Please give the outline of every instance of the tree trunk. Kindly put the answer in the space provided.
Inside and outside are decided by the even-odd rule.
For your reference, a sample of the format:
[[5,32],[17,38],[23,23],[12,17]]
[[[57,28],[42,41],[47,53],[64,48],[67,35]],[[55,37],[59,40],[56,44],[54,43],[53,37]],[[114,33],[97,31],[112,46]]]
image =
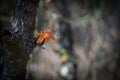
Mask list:
[[[5,45],[5,49],[6,51],[4,52],[3,63],[3,70],[2,75],[0,80],[25,80],[26,69],[26,65],[29,58],[29,52],[30,54],[35,45],[35,38],[32,36],[34,36],[35,22],[35,18],[38,5],[39,1],[40,0],[17,0],[15,6],[12,16],[11,21],[12,25],[9,28],[9,30],[7,30],[7,33],[10,35],[4,36],[3,40]],[[5,33],[6,33],[6,31],[2,32]]]

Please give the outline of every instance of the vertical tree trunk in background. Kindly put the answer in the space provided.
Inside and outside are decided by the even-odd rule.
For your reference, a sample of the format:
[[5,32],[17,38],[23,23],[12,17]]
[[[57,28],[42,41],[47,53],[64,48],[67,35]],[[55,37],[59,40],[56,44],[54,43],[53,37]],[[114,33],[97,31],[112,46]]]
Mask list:
[[[70,24],[65,22],[65,21],[61,19],[60,23],[61,29],[60,27],[61,31],[60,33],[61,37],[60,40],[59,40],[61,44],[59,44],[63,46],[63,48],[64,48],[68,51],[69,55],[73,55],[73,54],[72,50],[73,52],[72,46],[73,42],[72,35],[73,37],[72,32],[71,25]],[[54,4],[62,16],[63,17],[69,19],[71,15],[71,13],[70,13],[68,8],[69,6],[69,4],[68,3],[72,1],[70,0],[66,1],[68,0],[59,0],[61,1],[57,0],[59,1],[59,3],[58,5],[58,2],[55,0],[53,0]],[[60,7],[59,5],[60,4],[63,6]]]
[[39,1],[40,0],[17,0],[15,6],[13,13],[11,22],[12,24],[9,28],[9,30],[8,30],[11,35],[12,36],[6,36],[4,39],[5,48],[6,52],[4,53],[3,62],[3,70],[2,74],[3,74],[0,80],[25,80],[26,66],[27,62],[29,58],[29,52],[30,54],[35,44],[35,39],[33,38],[34,32],[33,34],[35,27],[35,18],[38,5]]

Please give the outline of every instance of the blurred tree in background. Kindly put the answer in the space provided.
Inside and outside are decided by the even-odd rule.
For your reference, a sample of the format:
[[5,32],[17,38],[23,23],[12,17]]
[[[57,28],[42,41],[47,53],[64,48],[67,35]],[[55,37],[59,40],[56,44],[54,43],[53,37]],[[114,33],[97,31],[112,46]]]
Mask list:
[[[26,31],[28,27],[28,31],[23,32],[21,35],[26,34],[26,35],[31,34],[28,36],[32,36],[32,38],[31,37],[27,38],[22,38],[18,39],[18,41],[20,40],[24,42],[26,42],[27,49],[24,50],[29,51],[31,51],[27,53],[31,53],[33,54],[28,54],[26,55],[23,49],[24,49],[24,45],[17,45],[20,52],[19,59],[20,60],[25,61],[24,64],[20,62],[21,66],[25,66],[19,71],[15,71],[17,72],[13,74],[19,73],[24,79],[25,75],[27,80],[119,80],[120,78],[120,53],[120,27],[119,29],[120,23],[120,15],[119,17],[120,11],[120,1],[118,0],[42,0],[38,1],[34,4],[34,0],[25,0],[27,5],[31,4],[32,5],[40,4],[39,5],[39,7],[34,7],[37,8],[36,19],[36,23],[37,24],[32,23],[31,17],[27,12],[24,12],[24,7],[20,8],[20,12],[18,8],[18,12],[14,15],[19,15],[18,19],[23,19],[23,23],[26,23],[30,21],[32,24],[27,25],[24,25]],[[0,23],[1,27],[0,36],[0,55],[2,56],[0,62],[0,72],[2,75],[5,71],[5,66],[1,66],[8,63],[4,62],[5,57],[3,58],[4,54],[2,54],[7,52],[7,55],[12,56],[16,61],[16,55],[19,51],[15,51],[15,56],[14,58],[11,54],[10,50],[14,46],[10,46],[11,48],[7,47],[4,46],[6,46],[6,42],[3,36],[4,34],[4,36],[8,35],[9,32],[3,30],[10,28],[8,27],[11,26],[10,19],[13,8],[14,3],[16,2],[13,0],[12,1],[6,0],[2,0],[0,4],[1,4],[0,11]],[[40,32],[48,28],[48,26],[52,26],[53,30],[53,34],[56,38],[58,40],[54,41],[50,40],[48,43],[44,43],[42,46],[38,45],[35,46],[29,47],[30,43],[29,40],[34,38],[35,36],[32,35],[34,31],[38,30]],[[27,64],[27,68],[26,66],[27,71],[26,75],[21,73],[23,69],[25,72],[25,68],[26,64]],[[25,13],[25,15],[21,17],[22,10],[23,10],[23,14]],[[16,67],[18,67],[18,68],[15,69],[19,69],[18,63],[17,64],[15,63]],[[29,26],[33,26],[35,25],[35,29],[34,27],[29,28]],[[12,78],[10,79],[2,79],[5,80],[13,80]],[[19,24],[21,24],[21,21],[18,21]],[[19,76],[20,75],[16,75],[20,80]],[[22,56],[27,56],[27,59],[24,57]],[[28,57],[30,57],[30,60],[28,61]],[[10,58],[5,58],[9,60],[8,60],[9,62]],[[16,21],[15,18],[12,22]],[[26,63],[26,59],[28,62],[28,64]],[[27,9],[31,9],[33,7],[29,8]],[[34,17],[35,17],[35,15],[31,15]],[[32,4],[30,1],[33,1]],[[19,0],[17,1],[21,1],[23,0]],[[34,51],[32,48],[34,47]],[[5,74],[9,74],[9,72],[7,73]],[[0,76],[1,77],[3,77],[3,75]],[[14,9],[15,10],[16,6]],[[25,19],[28,18],[30,19]]]

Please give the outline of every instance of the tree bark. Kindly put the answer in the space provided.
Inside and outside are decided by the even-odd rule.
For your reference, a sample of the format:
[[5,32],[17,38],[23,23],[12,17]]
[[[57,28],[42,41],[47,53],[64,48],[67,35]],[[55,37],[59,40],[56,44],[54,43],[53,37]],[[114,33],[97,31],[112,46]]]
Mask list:
[[3,39],[5,47],[5,51],[3,59],[3,69],[2,76],[0,80],[25,80],[26,69],[26,65],[29,58],[29,54],[31,53],[33,48],[34,48],[35,44],[35,40],[37,40],[34,38],[35,20],[36,13],[39,1],[40,0],[16,0],[16,2],[14,10],[12,15],[11,22],[12,25],[10,26],[8,31],[7,31],[9,35],[4,37]]

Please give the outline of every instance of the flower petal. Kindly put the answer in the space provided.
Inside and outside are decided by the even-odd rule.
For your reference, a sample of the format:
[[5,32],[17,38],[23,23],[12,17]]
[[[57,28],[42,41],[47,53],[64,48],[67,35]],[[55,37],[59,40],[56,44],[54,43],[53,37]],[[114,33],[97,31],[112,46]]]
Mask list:
[[45,38],[45,42],[48,42],[48,38]]
[[49,36],[52,40],[56,40],[54,36],[51,34],[49,34]]
[[43,41],[44,39],[45,38],[41,37],[36,41],[37,44]]

